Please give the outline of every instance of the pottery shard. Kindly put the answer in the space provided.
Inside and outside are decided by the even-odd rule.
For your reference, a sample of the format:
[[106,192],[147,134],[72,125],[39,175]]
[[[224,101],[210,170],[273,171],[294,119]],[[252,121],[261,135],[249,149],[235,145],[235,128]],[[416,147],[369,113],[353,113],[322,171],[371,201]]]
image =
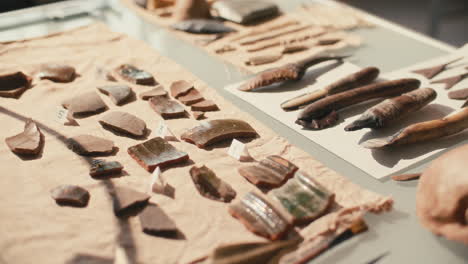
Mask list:
[[168,93],[167,92],[162,85],[158,85],[157,87],[148,91],[141,93],[140,93],[139,97],[143,100],[148,100],[153,97],[158,96],[167,96]]
[[36,155],[40,153],[44,144],[44,139],[42,134],[38,126],[32,119],[28,119],[25,124],[24,131],[19,134],[5,139],[6,144],[7,144],[11,151],[17,154],[22,155]]
[[333,204],[335,195],[324,187],[312,177],[304,173],[301,172],[296,174],[293,178],[286,182],[283,186],[268,193],[271,202],[279,204],[289,215],[294,224],[307,224],[325,214]]
[[139,192],[129,188],[123,187],[115,187],[113,198],[113,206],[115,215],[119,217],[122,216],[127,215],[130,211],[146,206],[150,197],[149,195]]
[[181,139],[185,141],[196,145],[200,148],[202,148],[212,144],[227,140],[231,140],[234,138],[250,138],[255,137],[259,134],[247,123],[245,121],[232,119],[220,119],[218,120],[203,121],[197,126],[193,128],[182,134]]
[[76,117],[83,116],[87,116],[100,113],[108,109],[104,102],[96,92],[88,92],[83,94],[76,96],[62,103],[62,106],[67,109]]
[[199,91],[194,88],[190,90],[186,95],[180,96],[177,99],[185,105],[187,105],[189,106],[202,101],[204,100],[203,96],[201,95]]
[[201,120],[205,118],[205,112],[197,111],[193,111],[192,113],[195,119],[197,120]]
[[219,109],[218,107],[213,101],[209,100],[204,100],[202,101],[201,101],[192,105],[191,108],[192,111],[200,111],[205,112],[214,111],[218,111]]
[[130,156],[134,159],[144,168],[148,171],[152,172],[156,167],[160,166],[161,168],[167,166],[174,164],[182,163],[188,160],[189,158],[188,154],[184,152],[178,150],[169,143],[164,139],[160,137],[155,137],[155,138],[128,148],[128,152]]
[[64,83],[71,82],[75,79],[76,75],[75,68],[67,65],[61,64],[46,64],[41,66],[40,70],[38,75],[40,79],[46,79],[50,80],[54,82],[60,82]]
[[31,78],[23,73],[21,72],[14,72],[16,73],[11,73],[0,75],[0,96],[3,97],[18,98],[24,91],[30,87],[31,83]]
[[252,192],[250,192],[238,202],[229,207],[229,213],[243,223],[248,230],[258,235],[273,240],[281,239],[291,228],[291,224],[284,215],[273,206],[264,195],[259,194]]
[[87,206],[90,196],[89,192],[85,189],[79,186],[69,185],[61,185],[51,190],[51,195],[58,205],[66,205],[78,207],[83,207]]
[[111,112],[102,117],[99,123],[105,128],[118,133],[132,137],[143,137],[146,132],[146,123],[139,118],[131,114],[123,112],[115,111],[116,112]]
[[176,23],[171,26],[174,29],[190,33],[197,34],[217,34],[234,32],[235,30],[225,25],[221,22],[209,19],[189,19],[191,20],[186,20]]
[[269,1],[255,0],[221,0],[215,2],[212,7],[212,9],[216,16],[236,23],[243,24],[247,24],[256,22],[263,19],[277,15],[279,11],[278,7],[273,3]]
[[141,85],[153,85],[157,84],[156,80],[154,78],[150,73],[140,69],[132,65],[126,64],[119,66],[116,70],[117,73],[124,79],[132,83],[138,84]]
[[468,77],[468,73],[463,73],[465,74],[462,74],[446,78],[437,80],[431,82],[431,84],[445,84],[445,89],[450,89],[454,86],[460,82],[464,79]]
[[165,119],[185,117],[187,114],[184,107],[179,103],[176,101],[172,100],[166,96],[156,96],[149,99],[149,101],[150,107],[163,118]]
[[239,173],[250,182],[260,188],[276,188],[284,184],[287,180],[293,176],[298,169],[294,164],[283,158],[279,156],[273,155],[262,160],[256,164],[242,167],[238,169]]
[[175,7],[174,16],[175,20],[179,21],[196,18],[211,18],[210,11],[210,7],[206,0],[177,0]]
[[183,95],[186,95],[194,86],[188,82],[184,80],[178,80],[180,81],[176,81],[171,84],[170,89],[171,96],[177,99],[179,97]]
[[110,85],[106,86],[98,87],[97,89],[104,94],[109,95],[114,104],[119,105],[121,105],[126,102],[130,99],[133,93],[131,88],[129,86],[125,85]]
[[76,153],[80,155],[108,155],[113,152],[115,147],[113,142],[109,140],[102,138],[90,135],[80,135],[67,139],[67,144],[70,149]]
[[115,161],[93,160],[93,162],[90,169],[90,176],[95,177],[93,178],[98,178],[106,176],[117,175],[121,173],[123,169],[123,167],[121,163],[117,161],[116,161]]
[[464,100],[468,99],[468,88],[464,88],[464,89],[455,90],[448,93],[448,97],[451,99],[460,100]]
[[159,206],[149,203],[145,208],[139,215],[139,218],[142,230],[144,233],[157,236],[170,237],[177,236],[178,230],[175,224],[163,210]]
[[216,175],[213,171],[205,166],[200,167],[194,166],[190,169],[190,174],[193,181],[199,193],[206,198],[214,200],[228,203],[235,198],[236,194],[235,190],[231,186],[220,179]]

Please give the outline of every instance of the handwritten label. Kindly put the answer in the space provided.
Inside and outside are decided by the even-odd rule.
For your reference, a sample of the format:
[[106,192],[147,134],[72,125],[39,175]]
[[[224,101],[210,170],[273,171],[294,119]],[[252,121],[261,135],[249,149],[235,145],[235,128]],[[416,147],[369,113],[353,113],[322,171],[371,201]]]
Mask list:
[[61,106],[59,106],[58,108],[57,106],[56,120],[55,118],[56,122],[57,122],[63,125],[67,124],[69,121],[67,117],[69,112],[68,110]]
[[244,152],[246,147],[245,144],[235,139],[233,139],[230,147],[228,151],[228,155],[229,155],[237,160],[240,160],[242,155]]
[[165,184],[165,182],[162,176],[161,169],[160,171],[159,165],[153,172],[151,177],[149,186],[148,191],[148,193],[152,193],[154,190],[156,193],[160,193],[164,192]]

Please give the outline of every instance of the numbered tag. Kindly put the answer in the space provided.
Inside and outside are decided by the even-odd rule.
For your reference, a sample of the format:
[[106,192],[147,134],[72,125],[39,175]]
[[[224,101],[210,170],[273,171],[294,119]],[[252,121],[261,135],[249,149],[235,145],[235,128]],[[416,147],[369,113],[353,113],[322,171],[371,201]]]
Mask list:
[[237,160],[240,160],[242,155],[244,152],[246,147],[245,144],[235,139],[233,139],[230,147],[228,151],[228,155],[229,155]]
[[149,187],[147,192],[149,193],[149,194],[153,192],[158,193],[164,193],[164,188],[165,190],[166,183],[163,177],[160,169],[159,166],[153,171],[153,172],[151,177]]
[[69,111],[63,107],[62,106],[58,106],[60,107],[57,107],[56,118],[56,122],[57,122],[63,125],[67,124],[69,122],[68,117]]
[[164,121],[160,121],[155,131],[156,136],[163,138],[169,141],[178,141],[178,140],[172,132]]

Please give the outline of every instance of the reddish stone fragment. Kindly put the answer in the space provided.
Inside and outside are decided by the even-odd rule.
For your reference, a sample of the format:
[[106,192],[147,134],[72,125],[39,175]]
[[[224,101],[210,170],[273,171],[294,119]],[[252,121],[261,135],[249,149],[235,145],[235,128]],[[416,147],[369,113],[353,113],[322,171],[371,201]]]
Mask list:
[[25,124],[24,131],[19,134],[5,139],[6,144],[7,144],[11,151],[17,154],[22,155],[38,155],[41,151],[44,144],[44,139],[42,133],[37,125],[32,119],[28,119]]
[[90,198],[89,192],[85,189],[79,186],[69,185],[61,185],[51,190],[51,195],[58,205],[65,205],[79,207],[86,207]]
[[128,113],[115,111],[107,114],[100,119],[99,123],[105,128],[127,136],[134,137],[143,137],[146,133],[146,123],[139,118],[133,115]]
[[67,142],[69,148],[77,154],[86,156],[91,155],[95,156],[98,155],[108,155],[114,152],[115,148],[114,143],[110,140],[90,135],[80,135],[68,139]]
[[30,87],[31,83],[31,78],[23,73],[21,72],[14,72],[16,73],[11,73],[0,75],[0,97],[18,98],[24,91]]
[[128,152],[130,156],[134,159],[144,168],[148,171],[152,172],[157,166],[163,167],[168,166],[174,164],[182,163],[188,160],[189,158],[188,154],[184,152],[178,150],[170,144],[164,139],[160,137],[155,137],[155,138],[128,148]]
[[78,116],[87,116],[97,114],[107,110],[107,106],[104,102],[96,92],[88,92],[83,94],[76,96],[62,103],[62,106],[67,109],[71,112],[73,116],[77,117]]
[[199,193],[206,198],[214,200],[228,203],[235,198],[236,194],[235,190],[229,185],[216,176],[214,172],[205,166],[200,167],[194,166],[190,170],[190,174],[193,181]]
[[119,66],[116,70],[116,72],[125,80],[135,84],[144,85],[148,85],[152,86],[157,84],[156,80],[154,78],[150,73],[140,69],[132,65],[128,64],[126,64]]
[[167,92],[162,85],[158,85],[157,87],[148,91],[142,93],[138,96],[143,100],[148,100],[153,97],[158,96],[167,96],[168,93]]
[[160,236],[167,237],[173,237],[178,234],[178,230],[175,224],[159,206],[149,203],[145,208],[139,215],[140,224],[143,232],[150,235]]
[[67,65],[61,64],[46,64],[42,66],[41,65],[40,71],[38,75],[40,79],[46,79],[50,80],[54,82],[60,82],[64,83],[71,82],[75,79],[76,75],[75,68],[72,67]]
[[204,100],[203,96],[199,93],[199,91],[194,88],[193,87],[186,95],[180,96],[179,95],[178,100],[184,104],[189,106],[202,101]]
[[192,111],[201,111],[205,112],[212,111],[218,111],[219,109],[218,107],[213,101],[209,100],[204,100],[202,101],[201,101],[192,105],[191,108]]
[[150,197],[149,195],[139,192],[129,188],[123,187],[115,187],[113,198],[114,198],[113,202],[113,206],[115,215],[119,217],[126,215],[132,211],[146,206]]
[[155,97],[150,98],[149,103],[152,109],[157,113],[161,115],[164,119],[177,118],[186,117],[187,115],[185,109],[181,104],[176,101],[172,100],[166,96],[155,96]]
[[171,96],[177,99],[180,96],[187,94],[194,86],[186,81],[182,80],[180,80],[172,83],[170,87]]

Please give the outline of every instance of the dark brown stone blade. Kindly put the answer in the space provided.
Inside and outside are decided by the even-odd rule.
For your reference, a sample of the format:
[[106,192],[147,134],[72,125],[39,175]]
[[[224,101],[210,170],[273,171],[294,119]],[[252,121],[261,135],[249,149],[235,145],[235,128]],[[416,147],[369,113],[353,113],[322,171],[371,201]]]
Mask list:
[[229,213],[243,223],[248,230],[260,236],[273,240],[281,239],[291,228],[291,223],[287,220],[285,216],[280,213],[263,195],[252,192],[250,192],[238,202],[229,207]]
[[421,175],[421,173],[417,173],[413,174],[408,174],[396,175],[392,176],[392,180],[397,181],[407,181],[419,179]]
[[192,105],[191,108],[192,111],[200,111],[205,112],[214,111],[218,111],[219,109],[218,107],[213,101],[209,100],[204,100],[202,101],[201,101]]
[[22,155],[38,155],[41,151],[43,147],[44,143],[44,137],[36,123],[32,119],[28,119],[25,124],[24,131],[19,134],[5,139],[6,144],[7,144],[11,151],[17,154]]
[[168,93],[167,92],[162,85],[158,85],[157,87],[148,91],[141,93],[140,93],[139,97],[143,100],[148,100],[153,97],[158,96],[167,96]]
[[50,80],[54,82],[59,82],[64,83],[71,82],[75,79],[76,75],[75,69],[74,67],[62,64],[45,64],[40,67],[39,73],[38,75],[40,79],[46,79]]
[[194,165],[190,170],[190,174],[195,186],[200,194],[201,195],[209,199],[223,202],[228,203],[235,198],[236,194],[235,190],[228,184],[217,177],[215,173],[210,169],[205,166],[198,167]]
[[200,125],[193,128],[181,135],[181,139],[188,142],[196,145],[200,148],[206,147],[206,146],[226,140],[230,140],[234,138],[250,138],[255,137],[259,134],[247,123],[245,121],[232,119],[220,119],[216,120],[205,121],[201,122]]
[[447,90],[451,88],[467,77],[468,77],[468,73],[463,73],[465,74],[462,74],[446,78],[438,80],[432,81],[431,84],[444,84],[446,85],[445,89],[447,89]]
[[178,80],[180,81],[176,81],[171,84],[170,89],[171,96],[177,99],[179,97],[186,94],[192,89],[194,88],[194,86],[188,82],[184,80]]
[[177,99],[185,105],[187,105],[189,106],[202,101],[204,100],[203,96],[201,95],[199,91],[194,88],[193,88],[185,95],[179,96]]
[[260,188],[276,188],[282,185],[289,179],[294,176],[295,173],[299,168],[289,161],[281,157],[276,155],[272,155],[262,160],[256,164],[243,167],[238,169],[239,173],[250,182]]
[[468,99],[468,88],[463,88],[465,89],[460,89],[452,91],[451,90],[448,94],[448,97],[451,99],[460,100],[464,100]]
[[164,139],[160,137],[155,137],[155,138],[128,148],[128,152],[130,156],[134,159],[144,168],[148,171],[152,172],[157,166],[164,167],[174,164],[182,163],[188,160],[189,158],[188,154],[177,149],[170,144]]
[[187,20],[181,21],[170,26],[174,29],[190,33],[197,34],[213,34],[228,33],[236,31],[236,30],[227,26],[222,22],[211,19],[191,19]]
[[82,117],[97,114],[107,110],[107,106],[104,102],[96,92],[88,92],[83,94],[76,96],[62,103],[62,106],[67,109],[72,113],[74,117]]
[[93,161],[89,173],[91,177],[96,178],[102,178],[115,175],[119,175],[121,174],[123,169],[123,165],[120,162],[116,161],[94,160]]
[[463,58],[459,58],[446,63],[442,64],[426,68],[415,70],[414,69],[413,73],[419,74],[427,78],[427,79],[431,79],[441,72],[445,70],[447,66]]
[[142,208],[146,206],[150,197],[149,195],[139,192],[129,188],[116,186],[115,188],[113,198],[114,198],[113,205],[115,215],[119,217],[121,216],[125,216],[131,213],[135,210]]
[[80,135],[67,139],[67,144],[69,149],[80,155],[89,156],[109,155],[115,151],[114,143],[110,140],[90,135]]
[[157,83],[153,76],[150,73],[140,69],[132,65],[128,64],[123,64],[116,69],[117,74],[121,76],[124,79],[129,82],[140,85],[150,85],[148,86],[156,85]]
[[118,105],[122,105],[126,102],[132,97],[133,93],[132,89],[128,86],[126,85],[108,85],[106,86],[98,87],[97,89],[104,94],[108,95],[110,97],[114,104]]
[[61,185],[51,190],[51,195],[58,205],[65,205],[77,207],[86,207],[89,201],[90,197],[89,192],[85,189],[79,186],[71,185]]
[[24,91],[30,87],[31,83],[31,78],[23,73],[21,72],[14,72],[16,73],[11,73],[0,75],[0,96],[2,97],[17,98],[21,96]]
[[154,204],[150,203],[143,210],[139,215],[140,224],[143,232],[150,235],[160,236],[167,237],[176,237],[178,233],[178,229],[172,219],[170,219],[168,215],[158,206]]
[[146,132],[147,132],[146,127],[146,123],[139,118],[133,115],[128,113],[115,111],[116,112],[111,112],[102,117],[98,122],[105,128],[118,133],[119,134],[127,136],[139,138],[145,136]]
[[160,114],[162,118],[166,119],[186,117],[187,115],[185,109],[181,104],[176,101],[172,100],[166,96],[156,96],[149,99],[149,103],[151,107],[156,113]]

